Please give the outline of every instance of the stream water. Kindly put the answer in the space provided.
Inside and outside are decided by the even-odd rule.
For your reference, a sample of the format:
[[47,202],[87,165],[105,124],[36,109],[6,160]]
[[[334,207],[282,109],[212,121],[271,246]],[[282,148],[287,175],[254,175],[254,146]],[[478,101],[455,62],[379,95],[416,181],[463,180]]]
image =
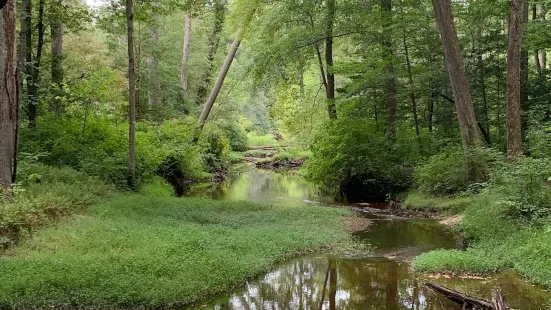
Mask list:
[[[433,277],[417,274],[410,266],[411,259],[424,252],[441,248],[453,248],[457,246],[453,233],[434,220],[398,219],[365,214],[374,221],[369,230],[355,234],[358,241],[370,245],[373,249],[372,254],[363,258],[331,257],[325,255],[307,256],[279,264],[272,272],[247,282],[245,286],[202,304],[190,307],[190,309],[381,309],[446,309],[461,309],[423,286],[423,281],[432,281],[474,296],[490,299],[491,289],[497,286],[502,288],[510,306],[516,309],[532,310],[551,309],[551,294],[542,288],[529,284],[512,272],[504,272],[485,279]],[[323,195],[316,187],[294,173],[285,174],[255,169],[251,169],[237,175],[219,187],[190,192],[194,196],[204,196],[218,199],[247,200],[265,203],[280,204],[331,202],[331,198]]]

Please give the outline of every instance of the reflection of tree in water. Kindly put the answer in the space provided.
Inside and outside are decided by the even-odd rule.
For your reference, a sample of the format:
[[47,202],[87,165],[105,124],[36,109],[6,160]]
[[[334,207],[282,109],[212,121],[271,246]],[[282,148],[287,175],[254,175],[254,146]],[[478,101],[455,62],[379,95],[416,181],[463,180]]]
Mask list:
[[275,202],[288,199],[301,201],[305,199],[310,199],[315,196],[316,188],[313,184],[309,183],[298,175],[292,174],[284,174],[271,171],[256,169],[245,172],[238,176],[230,185],[225,188],[226,194],[226,198],[237,200],[248,200],[266,202],[264,201]]
[[382,259],[356,260],[339,260],[329,261],[325,258],[308,258],[294,261],[269,274],[262,279],[248,284],[245,290],[232,296],[217,304],[216,309],[327,309],[331,310],[340,309],[406,309],[419,310],[454,309],[452,305],[448,306],[434,295],[421,288],[413,273],[406,264]]

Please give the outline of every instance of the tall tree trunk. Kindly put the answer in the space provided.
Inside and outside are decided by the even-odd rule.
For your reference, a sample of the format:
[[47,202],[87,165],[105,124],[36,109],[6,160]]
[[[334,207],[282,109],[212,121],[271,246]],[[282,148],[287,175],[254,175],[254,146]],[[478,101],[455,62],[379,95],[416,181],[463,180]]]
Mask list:
[[[465,73],[464,63],[455,26],[453,20],[451,0],[432,0],[433,5],[436,15],[436,20],[439,31],[441,35],[449,75],[457,109],[457,115],[459,122],[463,146],[466,152],[472,147],[481,146],[480,134],[478,129],[472,101],[472,97],[466,72]],[[469,171],[472,178],[475,171]]]
[[392,26],[392,0],[380,0],[381,8],[385,15],[383,18],[383,36],[381,41],[383,52],[383,57],[385,64],[385,74],[387,75],[384,82],[384,93],[386,105],[388,112],[388,117],[387,126],[392,137],[394,137],[396,132],[397,112],[397,86],[396,77],[394,71],[393,57],[392,30],[390,29]]
[[187,10],[185,18],[185,30],[183,46],[183,54],[181,72],[181,87],[185,94],[188,90],[188,64],[191,52],[191,42],[192,20],[192,15],[190,10]]
[[509,24],[507,62],[507,153],[509,158],[516,158],[522,156],[523,152],[522,139],[521,114],[521,63],[522,59],[521,50],[523,13],[524,15],[525,5],[524,0],[512,0],[510,9]]
[[209,39],[209,50],[207,58],[208,60],[207,67],[203,76],[199,87],[197,93],[197,97],[198,103],[204,102],[206,98],[209,86],[211,82],[214,68],[214,61],[219,45],[221,34],[225,20],[226,9],[224,0],[216,0],[214,5],[215,11],[215,18],[213,31]]
[[53,21],[51,25],[51,59],[52,63],[51,67],[52,87],[53,88],[52,95],[52,109],[57,115],[61,115],[64,109],[63,108],[62,98],[63,94],[63,80],[64,76],[63,67],[63,45],[64,25],[57,21]]
[[151,112],[151,119],[159,124],[162,122],[162,118],[161,89],[161,80],[159,60],[159,46],[160,38],[158,24],[159,26],[160,18],[156,15],[155,20],[151,35],[152,35],[152,51],[148,57],[149,82],[148,93],[148,105]]
[[195,143],[197,143],[200,135],[205,123],[209,116],[213,106],[222,88],[225,79],[233,61],[241,43],[242,37],[242,30],[239,30],[235,36],[235,38],[225,60],[220,71],[217,79],[214,86],[208,99],[205,103],[204,107],[199,119],[198,128],[193,141]]
[[326,39],[325,58],[327,69],[327,80],[326,78],[327,85],[326,92],[328,113],[330,119],[337,119],[337,114],[335,102],[335,77],[333,68],[334,64],[333,57],[333,33],[335,14],[335,0],[327,0],[326,3],[327,7],[326,28]]
[[[542,71],[542,67],[540,61],[539,51],[538,49],[534,49],[533,52],[534,62],[537,70],[540,75]],[[538,5],[534,4],[532,6],[532,20],[534,21],[538,19],[537,6]]]
[[17,74],[16,31],[15,0],[0,1],[0,185],[0,189],[7,190],[10,198],[12,193],[10,193],[13,175],[14,153],[16,137],[17,111],[17,91],[16,72]]
[[[546,55],[546,51],[545,49],[541,49],[543,50],[539,51],[539,63],[541,67],[541,69],[546,69],[547,58]],[[547,20],[546,19],[547,9],[545,6],[545,4],[541,3],[543,4],[538,4],[539,10],[539,18],[543,21]]]
[[136,189],[136,141],[135,136],[136,114],[136,93],[135,89],[136,85],[135,62],[134,47],[134,23],[133,0],[126,0],[127,31],[128,41],[129,76],[129,179],[128,183],[130,188]]
[[403,34],[403,41],[407,67],[408,73],[409,82],[410,90],[410,97],[412,104],[412,112],[414,121],[414,125],[418,142],[420,152],[422,152],[422,145],[418,115],[416,94],[413,88],[414,87],[414,83],[411,64],[407,42],[405,28]]
[[[44,12],[45,0],[39,0],[39,7],[38,22],[37,26],[38,30],[38,35],[36,53],[35,59],[31,63],[32,67],[30,77],[30,84],[26,87],[28,87],[29,104],[28,111],[29,126],[33,129],[36,125],[36,120],[38,108],[38,90],[40,77],[41,59],[44,43],[44,34],[45,30],[44,21]],[[32,49],[31,52],[32,55]]]

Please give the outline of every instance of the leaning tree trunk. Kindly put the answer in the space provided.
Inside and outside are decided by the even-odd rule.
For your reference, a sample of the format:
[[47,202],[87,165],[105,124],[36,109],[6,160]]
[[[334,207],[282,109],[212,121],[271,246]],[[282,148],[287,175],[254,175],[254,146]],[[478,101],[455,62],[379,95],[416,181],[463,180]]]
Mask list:
[[466,72],[464,67],[464,63],[455,26],[453,21],[453,17],[451,5],[451,0],[432,0],[433,5],[436,15],[436,20],[443,45],[449,75],[457,109],[457,114],[464,148],[467,152],[470,148],[480,146],[480,134],[478,130],[472,101],[472,97]]
[[64,25],[59,22],[53,22],[51,25],[51,59],[52,63],[51,68],[52,88],[52,105],[51,109],[58,115],[62,115],[63,109],[62,97],[63,95],[63,79],[64,75],[63,68],[63,45]]
[[511,3],[509,19],[509,29],[508,40],[509,38],[507,57],[507,153],[509,158],[516,158],[522,156],[523,152],[521,120],[521,51],[522,31],[521,27],[524,11],[524,0],[512,0]]
[[183,47],[183,54],[181,68],[181,87],[184,93],[188,91],[189,84],[188,86],[189,70],[189,60],[191,52],[191,42],[192,20],[192,15],[190,10],[187,10],[185,18],[185,29]]
[[335,14],[335,0],[327,0],[327,9],[326,32],[326,38],[325,59],[327,68],[326,89],[326,94],[328,114],[330,119],[337,119],[337,114],[335,102],[335,75],[333,71],[334,62],[333,57],[333,33]]
[[209,86],[211,82],[214,68],[214,61],[219,45],[222,31],[225,20],[226,9],[224,0],[216,0],[214,5],[215,11],[215,16],[213,32],[209,38],[209,50],[207,58],[207,67],[203,76],[200,80],[200,84],[197,92],[197,97],[198,103],[204,102],[206,98]]
[[136,84],[135,64],[134,45],[134,23],[133,0],[126,0],[127,29],[129,69],[129,176],[128,183],[130,188],[135,189],[136,187],[136,141],[135,136],[136,114],[136,90],[135,92]]
[[15,0],[1,0],[0,3],[0,188],[4,190],[10,191],[12,182],[14,158],[14,153],[16,137],[15,138],[17,119],[17,91],[16,74],[17,70],[16,33]]
[[197,143],[200,135],[205,123],[209,116],[213,106],[222,88],[225,79],[233,61],[241,43],[242,37],[242,30],[239,30],[236,35],[231,47],[220,71],[217,79],[209,97],[205,104],[202,112],[199,119],[198,128],[193,141],[195,143]]

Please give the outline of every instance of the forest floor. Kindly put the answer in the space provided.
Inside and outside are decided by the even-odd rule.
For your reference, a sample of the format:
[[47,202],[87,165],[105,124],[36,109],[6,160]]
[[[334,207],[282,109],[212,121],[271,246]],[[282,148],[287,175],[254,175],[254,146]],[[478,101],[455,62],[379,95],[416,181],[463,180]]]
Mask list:
[[279,261],[308,252],[342,249],[353,243],[346,231],[351,214],[349,210],[316,206],[284,207],[259,205],[253,203],[174,198],[161,195],[165,191],[153,189],[142,194],[120,194],[105,202],[88,208],[75,217],[36,231],[33,235],[0,257],[0,308],[69,308],[142,307],[153,308],[190,304],[231,289],[248,279],[267,271]]

